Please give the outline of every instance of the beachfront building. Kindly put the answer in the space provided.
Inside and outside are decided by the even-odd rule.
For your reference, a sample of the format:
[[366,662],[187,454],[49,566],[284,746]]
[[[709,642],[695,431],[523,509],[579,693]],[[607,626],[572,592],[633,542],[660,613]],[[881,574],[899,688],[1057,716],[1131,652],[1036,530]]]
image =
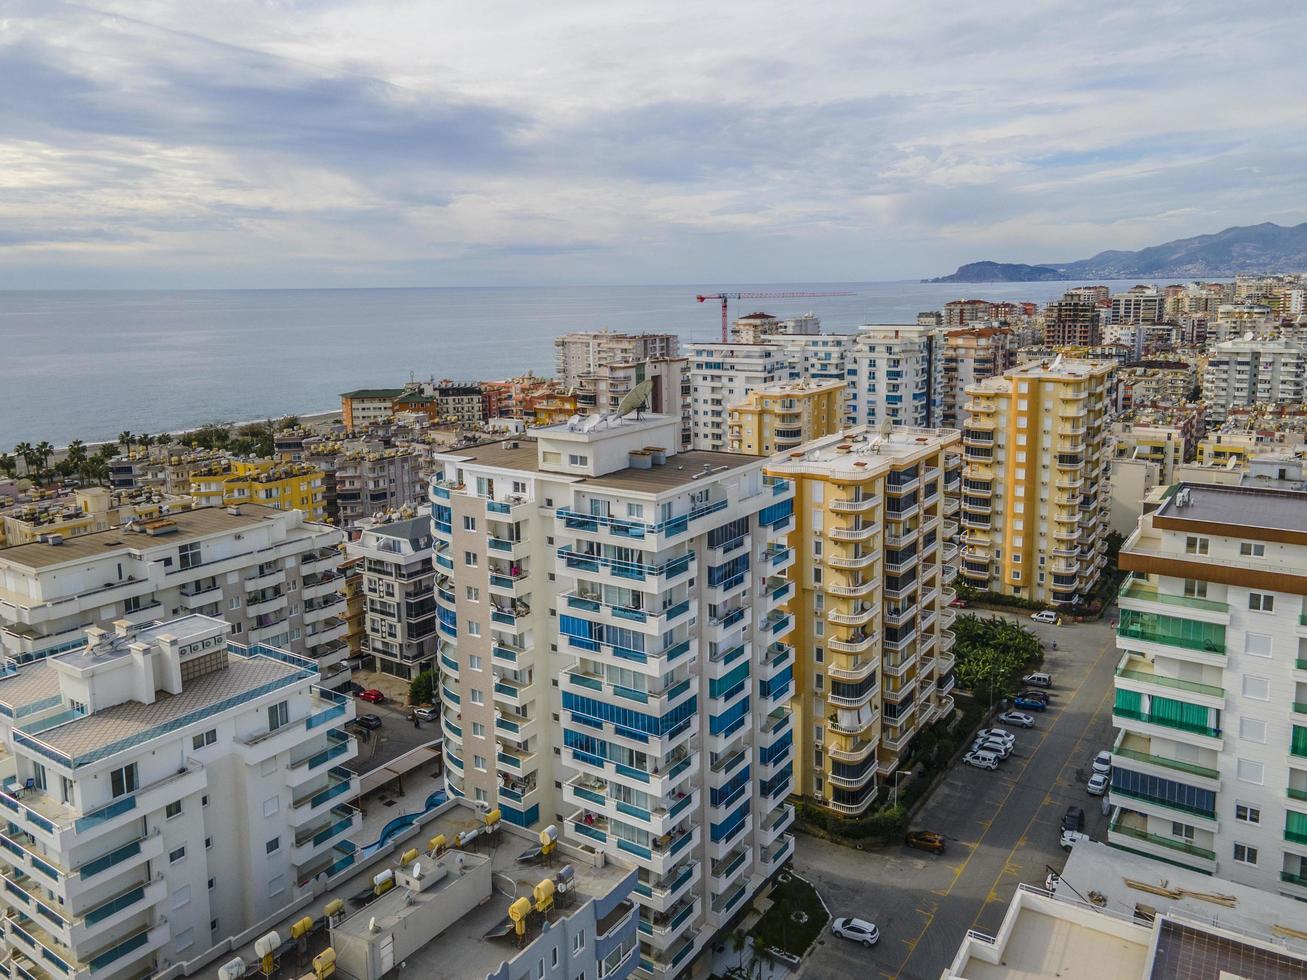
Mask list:
[[860,328],[850,359],[849,389],[846,415],[851,425],[867,425],[876,428],[888,425],[927,427],[935,424],[941,413],[943,395],[940,384],[943,345],[940,332],[935,328],[917,325],[869,325]]
[[1135,286],[1123,293],[1111,295],[1111,321],[1115,324],[1159,324],[1165,320],[1165,301],[1161,292],[1151,286]]
[[739,403],[753,390],[792,379],[793,360],[784,347],[768,344],[699,343],[692,346],[690,360],[692,403],[692,444],[696,450],[725,451],[729,444],[728,419],[730,406]]
[[1307,492],[1182,483],[1142,520],[1121,551],[1119,567],[1134,574],[1120,593],[1113,723],[1121,731],[1113,750],[1111,801],[1115,807],[1107,838],[1113,845],[1269,891],[1307,899],[1307,675],[1302,652],[1307,570]]
[[1233,407],[1255,405],[1282,405],[1302,403],[1306,397],[1307,355],[1299,345],[1284,340],[1256,339],[1249,337],[1214,344],[1210,350],[1203,376],[1202,395],[1208,404],[1208,418],[1217,423],[1224,421]]
[[346,555],[361,562],[361,591],[364,598],[363,633],[359,652],[369,669],[407,680],[435,666],[437,638],[430,518],[423,516],[388,520],[364,526],[358,538],[346,544]]
[[1090,594],[1104,566],[1109,503],[1107,480],[1111,459],[1107,427],[1113,365],[1060,358],[1028,364],[967,388],[966,420],[963,435],[965,463],[961,522],[965,535],[962,575],[975,588],[1060,605],[1076,604]]
[[365,428],[373,423],[382,421],[393,416],[395,401],[406,393],[405,388],[376,388],[356,390],[340,394],[342,419],[345,429]]
[[943,334],[943,346],[940,379],[941,410],[939,424],[953,428],[959,428],[965,416],[963,405],[966,399],[965,390],[967,386],[1004,373],[1015,364],[1015,335],[1010,328],[995,326],[976,326],[971,328],[950,330]]
[[651,333],[631,334],[600,330],[596,331],[573,331],[557,337],[554,342],[557,380],[564,388],[577,387],[582,376],[594,374],[606,364],[629,364],[649,360],[677,358],[679,336],[669,333]]
[[300,510],[308,521],[320,522],[325,518],[324,493],[324,474],[318,467],[304,463],[285,463],[270,459],[247,459],[231,458],[192,473],[191,495],[197,507],[237,506],[250,503],[278,510]]
[[677,450],[679,419],[647,414],[538,430],[536,440],[508,440],[440,454],[444,469],[431,487],[442,643],[440,696],[449,792],[500,809],[507,822],[532,826],[557,822],[569,841],[587,844],[639,869],[636,897],[641,909],[641,958],[652,977],[671,977],[681,971],[791,854],[791,723],[792,662],[785,536],[793,523],[791,487],[784,481],[764,481],[762,457]]
[[812,384],[801,382],[782,382],[754,390],[741,402],[730,406],[728,420],[729,450],[733,452],[764,456],[791,450],[814,439],[839,431],[843,427],[846,384],[841,380]]
[[11,976],[89,980],[148,977],[246,930],[296,899],[311,894],[312,878],[354,860],[341,845],[362,826],[358,811],[344,803],[358,793],[358,778],[343,766],[358,750],[342,726],[354,716],[352,700],[319,688],[316,663],[275,648],[230,643],[228,623],[208,616],[191,614],[145,627],[125,621],[88,629],[79,648],[4,672],[0,680],[0,729],[7,747],[0,800],[6,808],[0,864],[3,937]]
[[797,793],[846,817],[864,813],[877,798],[884,781],[892,778],[914,737],[953,712],[952,602],[957,571],[957,516],[962,464],[958,431],[898,427],[881,434],[865,427],[808,443],[792,454],[773,457],[766,472],[794,483],[796,526],[790,538],[795,558],[788,574],[797,591],[793,601],[796,693],[793,702]]
[[23,663],[82,646],[86,626],[106,627],[117,619],[142,624],[194,612],[228,620],[236,641],[277,646],[314,659],[327,674],[346,657],[345,624],[339,617],[338,573],[341,533],[333,528],[308,522],[300,512],[245,505],[238,508],[203,508],[180,513],[152,522],[55,541],[28,544],[0,551],[0,641],[5,656]]

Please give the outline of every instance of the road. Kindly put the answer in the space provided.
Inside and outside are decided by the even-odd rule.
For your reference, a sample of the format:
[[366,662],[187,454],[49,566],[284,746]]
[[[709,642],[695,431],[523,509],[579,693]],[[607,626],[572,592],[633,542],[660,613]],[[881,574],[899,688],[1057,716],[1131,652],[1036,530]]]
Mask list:
[[409,709],[395,699],[379,705],[356,700],[357,715],[375,714],[384,722],[380,729],[365,733],[359,726],[350,726],[359,740],[359,754],[347,764],[355,772],[366,773],[416,747],[441,737],[438,722],[423,722],[420,729],[407,719]]
[[[938,857],[900,847],[861,853],[799,834],[793,868],[816,885],[834,916],[853,915],[875,921],[883,938],[871,951],[825,933],[800,970],[805,977],[828,978],[876,975],[914,980],[936,980],[952,959],[968,928],[996,933],[1018,882],[1042,884],[1049,867],[1060,870],[1066,857],[1058,845],[1060,819],[1069,803],[1085,808],[1089,834],[1105,840],[1106,832],[1099,799],[1088,796],[1077,769],[1089,772],[1093,755],[1111,745],[1112,674],[1116,661],[1114,640],[1107,622],[1057,627],[1032,624],[1046,644],[1045,669],[1055,676],[1054,702],[1031,730],[1017,730],[1017,748],[996,773],[957,765],[914,819],[912,828],[936,830],[949,837],[949,849]],[[1055,638],[1060,650],[1047,649]]]

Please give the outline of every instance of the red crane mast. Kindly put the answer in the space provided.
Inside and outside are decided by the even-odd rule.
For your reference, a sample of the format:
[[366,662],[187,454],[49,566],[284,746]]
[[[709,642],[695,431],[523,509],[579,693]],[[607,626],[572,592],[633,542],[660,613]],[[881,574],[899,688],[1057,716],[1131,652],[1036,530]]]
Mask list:
[[728,342],[728,300],[781,299],[843,296],[855,295],[848,291],[782,291],[780,292],[737,292],[697,295],[696,300],[701,303],[711,300],[719,300],[721,305],[722,329],[722,343]]

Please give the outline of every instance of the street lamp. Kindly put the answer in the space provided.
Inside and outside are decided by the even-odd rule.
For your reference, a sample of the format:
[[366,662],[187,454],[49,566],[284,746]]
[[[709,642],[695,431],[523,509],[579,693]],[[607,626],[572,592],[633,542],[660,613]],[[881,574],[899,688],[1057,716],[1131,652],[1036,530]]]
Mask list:
[[898,780],[899,776],[906,773],[910,774],[910,770],[896,770],[894,774],[893,792],[892,801],[892,808],[897,808],[897,796]]

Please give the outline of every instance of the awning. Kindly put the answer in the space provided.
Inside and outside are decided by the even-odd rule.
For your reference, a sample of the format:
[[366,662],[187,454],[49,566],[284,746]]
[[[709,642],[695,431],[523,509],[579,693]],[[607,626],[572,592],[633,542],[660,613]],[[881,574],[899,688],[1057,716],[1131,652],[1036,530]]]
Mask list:
[[437,740],[414,749],[360,776],[360,797],[385,785],[396,778],[430,763],[441,761],[443,753],[443,740]]

